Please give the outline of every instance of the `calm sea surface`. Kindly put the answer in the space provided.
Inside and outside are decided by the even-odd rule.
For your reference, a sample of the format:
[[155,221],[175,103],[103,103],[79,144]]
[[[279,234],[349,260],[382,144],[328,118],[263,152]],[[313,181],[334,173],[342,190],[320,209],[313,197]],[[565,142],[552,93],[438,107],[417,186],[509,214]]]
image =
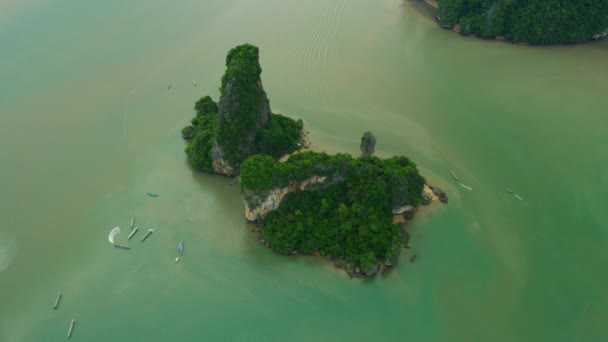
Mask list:
[[[71,341],[598,341],[608,334],[608,134],[608,41],[565,47],[531,47],[462,37],[438,27],[420,5],[394,0],[255,0],[131,0],[2,0],[0,10],[0,341],[63,341],[71,318],[77,321]],[[264,85],[274,111],[303,119],[316,151],[357,153],[360,136],[369,129],[377,136],[377,155],[404,154],[413,159],[430,182],[446,189],[451,203],[424,208],[410,227],[414,244],[393,271],[370,280],[353,280],[327,262],[312,257],[284,258],[259,245],[244,218],[238,186],[229,186],[230,179],[192,172],[186,162],[180,132],[193,115],[193,102],[206,93],[217,99],[227,50],[245,41],[260,46]],[[117,241],[125,242],[132,214],[140,231],[131,242],[132,250],[113,249],[106,239],[111,227],[121,226]],[[186,243],[182,260],[175,265],[177,240]],[[51,309],[58,291],[64,292],[60,309]],[[453,170],[471,191],[455,183],[449,172]],[[157,229],[143,244],[139,241],[148,227]],[[406,261],[411,253],[419,254],[415,264]],[[148,191],[158,192],[158,199],[145,196]],[[510,187],[522,200],[505,192]]]

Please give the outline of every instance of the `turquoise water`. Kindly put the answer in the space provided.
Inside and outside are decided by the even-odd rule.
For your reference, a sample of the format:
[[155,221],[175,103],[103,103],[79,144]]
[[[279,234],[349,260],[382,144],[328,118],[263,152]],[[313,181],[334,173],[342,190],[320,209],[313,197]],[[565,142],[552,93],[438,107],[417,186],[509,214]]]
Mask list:
[[[178,339],[248,341],[372,340],[541,341],[602,340],[608,325],[606,280],[608,181],[607,97],[608,41],[573,46],[538,48],[465,38],[437,27],[420,5],[391,0],[377,2],[336,0],[324,1],[147,1],[5,0],[0,6],[0,189],[0,341],[63,341],[71,318],[77,321],[72,340],[91,341],[125,340],[162,341]],[[310,257],[284,258],[260,246],[245,219],[237,187],[228,186],[230,179],[191,172],[186,163],[179,131],[192,117],[194,100],[209,93],[216,99],[227,50],[246,41],[261,47],[262,78],[274,111],[303,119],[316,150],[357,153],[360,134],[369,129],[378,137],[377,155],[405,154],[415,160],[429,181],[446,189],[451,203],[422,209],[411,227],[413,246],[393,271],[370,280],[353,280],[326,262]],[[132,214],[140,228],[128,251],[112,248],[106,239],[111,227],[120,226],[124,232],[116,240],[124,242]],[[175,265],[177,241],[185,241],[185,256]],[[450,169],[474,190],[469,191],[452,182]],[[65,294],[58,312],[51,309],[58,290]],[[150,226],[157,229],[143,244],[138,241]],[[419,255],[415,265],[406,261],[411,252]],[[519,194],[523,202],[505,192],[507,186]],[[147,197],[148,190],[160,193],[158,198]]]

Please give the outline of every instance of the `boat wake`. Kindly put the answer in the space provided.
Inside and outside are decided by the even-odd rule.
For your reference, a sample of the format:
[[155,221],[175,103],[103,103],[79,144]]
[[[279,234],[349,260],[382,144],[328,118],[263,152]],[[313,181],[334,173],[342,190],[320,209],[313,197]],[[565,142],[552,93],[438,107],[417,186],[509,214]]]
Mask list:
[[0,272],[1,272],[8,268],[11,263],[14,259],[17,253],[17,240],[0,232]]
[[472,191],[472,187],[470,187],[466,185],[463,185],[465,184],[459,182],[460,185],[464,188],[470,191]]
[[472,187],[466,185],[462,183],[458,177],[453,170],[450,170],[450,172],[452,176],[456,182],[457,183],[462,187],[470,191],[472,191]]
[[114,240],[115,236],[119,234],[120,232],[120,228],[118,227],[116,227],[112,229],[108,237],[108,241],[112,244],[114,244]]

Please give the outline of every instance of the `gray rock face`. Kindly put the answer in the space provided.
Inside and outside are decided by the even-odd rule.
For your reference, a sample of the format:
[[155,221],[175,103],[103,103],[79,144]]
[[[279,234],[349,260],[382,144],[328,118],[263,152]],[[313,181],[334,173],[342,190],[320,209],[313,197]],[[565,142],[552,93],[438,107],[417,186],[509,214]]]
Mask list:
[[222,80],[221,96],[218,105],[218,134],[215,139],[212,154],[212,163],[217,174],[233,175],[239,172],[240,165],[245,158],[257,152],[255,143],[256,133],[258,129],[267,125],[270,118],[271,112],[269,101],[263,87],[261,79],[261,68],[259,64],[259,53],[257,47],[245,44],[232,49],[228,55],[226,63],[227,69]]
[[[230,118],[232,112],[238,111],[241,104],[239,100],[239,95],[235,89],[236,76],[232,76],[227,79],[223,94],[219,101],[218,118],[219,125],[224,124],[228,118]],[[258,79],[257,84],[257,88],[258,106],[256,115],[258,118],[256,128],[266,125],[268,122],[270,114],[270,108],[268,99],[265,91],[263,87],[261,79]],[[255,133],[255,129],[252,129]]]
[[608,27],[606,30],[597,34],[592,37],[592,39],[596,39],[595,40],[603,38],[607,36],[608,36]]
[[378,272],[379,268],[379,264],[375,264],[370,267],[371,268],[366,269],[362,269],[362,273],[367,276],[369,276],[373,275]]
[[223,159],[223,151],[216,140],[213,145],[212,150],[212,164],[215,172],[222,175],[233,176],[237,174],[233,168],[229,165],[227,161]]
[[315,176],[300,182],[293,182],[289,186],[280,188],[274,188],[264,193],[265,194],[256,195],[246,192],[244,194],[245,215],[248,221],[253,222],[265,218],[268,213],[277,209],[286,195],[297,190],[305,190],[316,185],[322,185],[327,177],[321,177]]
[[405,213],[409,213],[414,212],[418,209],[415,206],[411,205],[405,205],[405,206],[394,208],[392,212],[393,215],[399,215]]
[[433,192],[443,204],[448,203],[448,198],[446,193],[441,189],[437,187],[431,186],[430,187]]

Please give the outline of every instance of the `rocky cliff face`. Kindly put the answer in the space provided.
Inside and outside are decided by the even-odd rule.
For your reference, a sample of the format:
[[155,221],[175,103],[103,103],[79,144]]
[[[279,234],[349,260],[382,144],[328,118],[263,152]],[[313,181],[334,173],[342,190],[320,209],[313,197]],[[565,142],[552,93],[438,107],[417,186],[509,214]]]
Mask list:
[[[242,188],[242,196],[245,206],[245,215],[248,221],[253,222],[259,221],[265,218],[269,212],[273,211],[278,209],[281,203],[288,194],[303,190],[310,191],[322,190],[345,181],[348,174],[351,170],[347,168],[343,168],[324,176],[313,176],[301,181],[292,180],[285,186],[272,188],[257,193],[249,189]],[[408,175],[396,176],[393,180],[392,185],[397,191],[392,194],[387,194],[391,203],[393,215],[399,215],[416,211],[417,207],[408,203],[406,198],[407,188],[405,178],[409,176]],[[428,196],[428,203],[437,199],[437,195]],[[317,170],[324,166],[315,164]],[[432,187],[425,190],[425,195],[427,190],[431,192]]]
[[222,80],[221,94],[218,111],[218,134],[213,144],[212,161],[215,172],[226,175],[236,175],[243,160],[248,156],[256,152],[254,142],[257,130],[268,123],[271,112],[269,102],[260,77],[261,69],[259,62],[259,52],[257,47],[246,44],[232,49],[227,56],[226,63],[227,69]]
[[[227,121],[231,116],[231,113],[235,113],[240,110],[239,91],[237,89],[243,85],[238,84],[243,81],[238,79],[234,74],[228,76],[219,102],[218,117],[220,126]],[[256,128],[266,125],[269,119],[270,111],[269,102],[265,90],[264,91],[260,76],[258,74],[255,89],[255,98],[258,106],[254,110]],[[249,128],[250,133],[255,133],[254,127]],[[255,134],[251,134],[247,137],[252,140]]]
[[222,175],[233,176],[237,174],[236,172],[223,157],[223,150],[218,143],[216,139],[213,143],[212,152],[212,164],[214,172]]
[[[245,190],[243,193],[245,208],[245,215],[248,221],[253,222],[258,221],[266,217],[268,213],[277,209],[286,195],[294,192],[298,190],[306,190],[310,188],[314,185],[318,185],[314,188],[326,187],[330,185],[325,183],[326,177],[314,176],[306,180],[300,182],[292,181],[289,186],[280,188],[273,188],[261,194],[257,195]],[[336,182],[330,182],[333,184]]]
[[214,102],[210,96],[204,96],[195,103],[196,116],[191,120],[191,124],[182,130],[182,137],[188,144],[185,151],[191,166],[200,171],[232,176],[240,173],[242,164],[248,157],[258,154],[277,158],[296,151],[302,147],[302,133],[303,123],[277,113],[272,113],[267,96],[262,84],[258,48],[248,43],[231,49],[226,58],[226,68],[220,87],[221,94],[219,104]]

